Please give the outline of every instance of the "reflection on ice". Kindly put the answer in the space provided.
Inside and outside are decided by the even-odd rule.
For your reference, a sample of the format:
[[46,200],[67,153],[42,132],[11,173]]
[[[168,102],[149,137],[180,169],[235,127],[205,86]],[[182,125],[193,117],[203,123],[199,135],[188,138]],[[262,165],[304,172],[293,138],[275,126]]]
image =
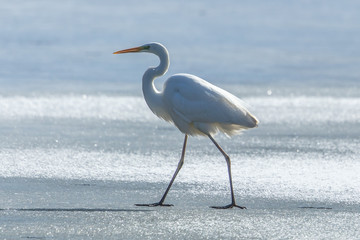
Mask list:
[[[336,154],[329,156],[316,152],[297,154],[292,152],[263,156],[258,151],[255,155],[232,154],[234,188],[238,195],[274,199],[311,200],[336,202],[340,201],[358,203],[359,199],[360,180],[357,172],[353,169],[360,169],[360,163],[356,157],[357,153],[344,155]],[[51,150],[37,149],[28,149],[26,150],[6,150],[1,152],[2,166],[0,173],[1,177],[57,178],[64,179],[82,179],[105,180],[136,182],[136,181],[153,183],[160,182],[167,184],[176,166],[178,156],[168,152],[164,154],[154,152],[150,155],[136,154],[126,154],[118,152],[100,152],[82,151],[70,149]],[[207,191],[213,194],[226,192],[228,187],[226,166],[221,156],[214,154],[210,155],[190,152],[187,156],[184,166],[176,182],[194,184],[196,191]]]
[[[74,118],[76,119],[85,118],[115,120],[129,120],[138,122],[147,121],[153,121],[158,119],[150,111],[141,97],[115,96],[100,96],[62,95],[64,96],[34,97],[15,96],[9,97],[0,97],[0,119],[25,118]],[[244,99],[250,105],[252,110],[259,118],[261,123],[287,123],[296,124],[329,122],[342,123],[356,123],[360,117],[360,98],[306,97],[255,97]]]
[[[0,97],[0,119],[5,134],[0,136],[3,143],[0,153],[1,164],[0,177],[13,177],[108,180],[132,182],[164,183],[164,188],[171,178],[179,158],[182,136],[170,126],[154,116],[140,97],[97,95],[54,95],[33,97],[17,96]],[[272,95],[243,99],[250,104],[253,112],[259,117],[261,123],[259,128],[242,136],[228,139],[218,135],[219,142],[228,152],[232,159],[234,187],[237,195],[281,199],[358,202],[360,182],[356,169],[360,169],[358,141],[356,134],[359,130],[358,122],[360,118],[360,98],[324,97],[277,97]],[[216,193],[228,193],[228,186],[226,165],[221,155],[211,146],[205,145],[210,143],[196,138],[190,142],[184,166],[175,183],[193,184],[196,191]],[[336,134],[326,134],[336,125]]]

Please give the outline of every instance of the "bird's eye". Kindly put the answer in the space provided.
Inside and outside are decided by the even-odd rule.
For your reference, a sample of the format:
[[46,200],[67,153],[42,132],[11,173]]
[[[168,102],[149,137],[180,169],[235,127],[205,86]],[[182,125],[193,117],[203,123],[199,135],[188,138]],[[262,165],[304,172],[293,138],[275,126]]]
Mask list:
[[150,46],[148,45],[146,46],[144,46],[143,49],[146,50],[150,49]]

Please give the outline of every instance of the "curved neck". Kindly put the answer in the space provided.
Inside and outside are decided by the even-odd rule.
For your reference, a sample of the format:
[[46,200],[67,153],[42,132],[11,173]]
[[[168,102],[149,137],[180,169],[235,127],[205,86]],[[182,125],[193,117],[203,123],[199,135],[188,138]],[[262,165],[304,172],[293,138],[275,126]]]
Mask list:
[[142,83],[142,88],[145,100],[150,109],[158,116],[162,115],[162,104],[163,106],[162,99],[162,92],[157,90],[154,84],[154,78],[164,75],[167,71],[169,66],[169,56],[167,50],[164,48],[160,48],[155,52],[150,52],[155,54],[159,57],[160,61],[159,66],[155,67],[151,67],[147,69],[143,76]]

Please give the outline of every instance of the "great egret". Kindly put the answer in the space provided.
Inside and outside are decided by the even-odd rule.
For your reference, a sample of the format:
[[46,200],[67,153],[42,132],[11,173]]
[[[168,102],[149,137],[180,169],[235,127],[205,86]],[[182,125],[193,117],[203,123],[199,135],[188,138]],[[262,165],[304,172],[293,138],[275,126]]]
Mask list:
[[241,100],[223,89],[219,88],[196,76],[188,74],[176,74],[170,77],[164,84],[162,92],[158,91],[154,85],[154,79],[165,74],[169,66],[169,55],[167,50],[161,43],[150,43],[141,46],[114,52],[114,54],[118,54],[134,52],[146,52],[155,54],[160,58],[160,62],[159,66],[147,69],[143,76],[142,83],[142,88],[145,100],[147,104],[154,114],[163,119],[174,124],[181,132],[185,134],[181,157],[176,170],[164,194],[159,202],[150,204],[135,204],[138,206],[173,206],[170,204],[164,204],[164,201],[178,173],[183,165],[188,135],[201,135],[208,136],[225,158],[227,164],[231,193],[231,204],[224,206],[212,208],[224,209],[236,207],[241,208],[246,208],[236,204],[233,189],[230,158],[214,139],[213,135],[220,131],[230,136],[236,134],[245,129],[257,127],[258,123],[257,118],[248,111]]

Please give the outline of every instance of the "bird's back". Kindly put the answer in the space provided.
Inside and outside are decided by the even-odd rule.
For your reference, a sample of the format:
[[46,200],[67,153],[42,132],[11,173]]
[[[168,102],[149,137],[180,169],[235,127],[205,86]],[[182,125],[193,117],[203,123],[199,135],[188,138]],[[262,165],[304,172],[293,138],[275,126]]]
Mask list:
[[223,132],[228,135],[233,135],[244,129],[256,127],[259,121],[246,109],[243,101],[224,90],[211,84],[200,78],[189,74],[176,74],[169,78],[164,85],[163,100],[167,111],[175,125],[183,132],[191,135],[208,134],[214,134],[219,131]]

